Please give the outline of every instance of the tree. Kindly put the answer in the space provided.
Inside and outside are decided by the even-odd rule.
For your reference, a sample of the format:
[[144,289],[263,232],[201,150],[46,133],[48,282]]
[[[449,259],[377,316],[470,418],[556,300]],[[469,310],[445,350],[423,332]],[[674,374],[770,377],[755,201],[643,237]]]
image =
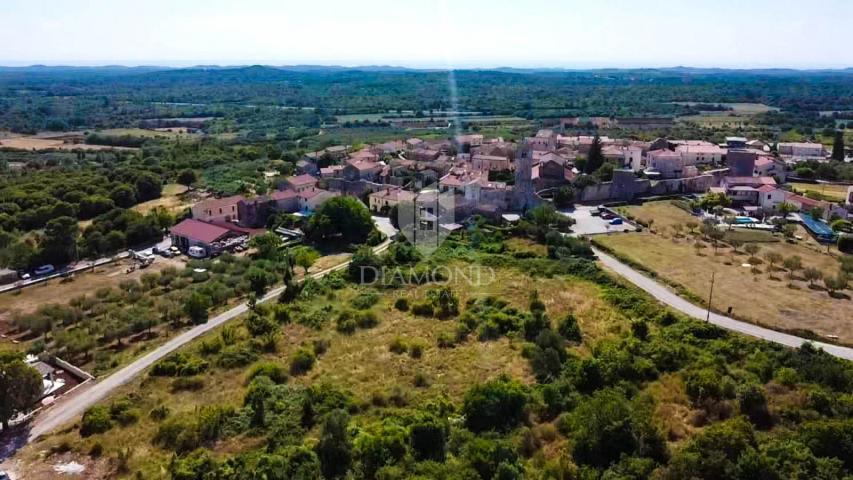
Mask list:
[[47,263],[64,264],[69,262],[74,256],[78,234],[78,223],[73,217],[63,216],[50,220],[45,227],[45,232],[40,244],[41,249],[40,258],[42,262]]
[[570,186],[560,186],[554,193],[554,203],[557,207],[562,208],[568,207],[572,205],[574,201],[574,189]]
[[823,282],[826,289],[830,295],[834,295],[835,292],[846,289],[848,284],[848,280],[847,275],[843,272],[838,272],[835,276],[825,275],[823,277]]
[[257,249],[257,257],[263,259],[274,260],[278,258],[282,244],[281,238],[276,234],[272,232],[269,232],[253,237],[249,245]]
[[753,243],[748,243],[744,248],[744,249],[749,255],[754,256],[760,251],[760,247],[757,244]]
[[178,174],[177,178],[177,182],[182,185],[189,187],[197,181],[197,176],[194,170],[190,169],[185,169]]
[[161,196],[162,190],[162,181],[160,177],[152,173],[145,172],[139,175],[136,180],[135,185],[137,201],[141,202],[158,198]]
[[348,268],[348,273],[351,280],[356,282],[365,283],[371,283],[377,280],[381,274],[381,260],[373,251],[369,246],[364,245],[358,248],[351,258]]
[[814,282],[822,278],[823,276],[822,272],[817,269],[813,267],[809,267],[804,270],[803,273],[804,278],[808,281],[810,287],[814,287]]
[[10,420],[19,414],[28,411],[38,400],[42,394],[43,390],[42,378],[38,371],[24,362],[23,355],[16,352],[0,352],[0,392],[4,392],[0,396],[0,420],[4,431],[8,429]]
[[502,377],[483,384],[476,385],[466,392],[462,409],[467,427],[474,432],[480,432],[488,430],[508,430],[521,422],[527,400],[527,395],[523,386],[517,381]]
[[185,301],[184,306],[184,313],[191,319],[193,323],[198,324],[204,323],[207,321],[208,311],[211,305],[210,298],[194,290]]
[[789,276],[792,280],[797,271],[801,270],[803,268],[801,256],[800,258],[798,255],[794,255],[789,257],[784,260],[783,265],[789,272]]
[[836,130],[834,134],[834,138],[833,147],[831,155],[831,159],[838,161],[844,161],[845,157],[844,148],[845,148],[844,141],[844,132],[841,130]]
[[129,208],[137,203],[136,191],[130,185],[124,184],[120,184],[113,189],[110,194],[110,198],[112,199],[116,206],[123,208]]
[[782,262],[783,258],[781,254],[771,251],[769,251],[764,254],[764,257],[767,261],[769,265],[769,269],[771,272],[774,268],[774,265],[778,263]]
[[314,214],[309,221],[307,227],[307,236],[316,241],[323,241],[338,240],[348,244],[364,244],[375,225],[366,206],[356,198],[347,196],[339,196],[326,201]]
[[796,207],[792,204],[787,202],[783,202],[778,205],[777,209],[782,216],[785,217],[790,213],[796,211]]
[[325,478],[330,479],[343,477],[349,469],[352,459],[352,446],[348,431],[349,416],[345,410],[337,409],[327,415],[322,426],[320,440],[316,447],[317,455],[320,461],[322,471]]
[[292,253],[293,259],[296,265],[302,267],[306,275],[308,270],[320,256],[318,252],[312,248],[305,246],[301,246],[293,249]]
[[244,278],[249,282],[250,288],[257,296],[262,296],[271,285],[276,282],[276,277],[273,273],[256,266],[252,266],[245,273]]
[[591,174],[598,170],[604,163],[604,157],[602,151],[602,143],[599,136],[595,134],[587,156],[587,160],[585,165],[584,172],[588,174]]

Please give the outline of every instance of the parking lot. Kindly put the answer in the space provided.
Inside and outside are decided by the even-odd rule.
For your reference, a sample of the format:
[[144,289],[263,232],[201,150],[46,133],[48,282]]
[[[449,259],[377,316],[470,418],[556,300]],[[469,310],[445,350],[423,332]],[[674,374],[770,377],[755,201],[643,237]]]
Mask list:
[[593,213],[598,207],[577,205],[573,210],[568,210],[560,211],[560,213],[574,219],[576,223],[572,227],[572,236],[605,234],[615,232],[625,232],[634,231],[635,227],[627,222],[617,225],[611,225],[611,220],[603,218],[599,215],[593,215]]

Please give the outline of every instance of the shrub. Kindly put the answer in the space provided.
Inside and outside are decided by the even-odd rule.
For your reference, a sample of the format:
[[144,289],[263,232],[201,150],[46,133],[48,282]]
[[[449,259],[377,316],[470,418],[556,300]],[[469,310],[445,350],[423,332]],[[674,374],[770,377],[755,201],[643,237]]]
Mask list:
[[326,339],[317,339],[312,342],[312,349],[316,356],[320,356],[327,352],[330,345],[330,341]]
[[419,372],[415,374],[413,380],[413,384],[415,387],[424,388],[429,386],[429,382],[425,374]]
[[149,415],[153,420],[158,421],[163,420],[169,416],[170,411],[168,407],[164,405],[160,405],[152,409]]
[[155,376],[191,376],[196,375],[206,370],[208,365],[205,361],[191,356],[183,352],[179,352],[168,356],[156,363],[152,368],[150,375]]
[[205,383],[203,379],[199,377],[181,377],[174,379],[171,385],[171,392],[190,391],[196,391],[200,390],[204,387]]
[[407,298],[403,297],[400,297],[395,300],[394,306],[397,310],[402,311],[408,311],[409,309],[409,303]]
[[357,326],[365,329],[374,327],[378,325],[379,321],[377,316],[375,312],[371,310],[366,311],[359,311],[354,314],[354,319]]
[[424,346],[420,343],[412,343],[410,347],[409,352],[411,358],[417,359],[421,358],[423,354],[423,350]]
[[483,384],[476,385],[466,392],[462,409],[467,427],[474,432],[480,432],[488,430],[508,430],[521,422],[527,400],[527,394],[522,384],[517,381],[503,377]]
[[438,335],[437,340],[437,346],[440,348],[451,348],[455,345],[454,341],[455,339],[453,334],[447,332],[443,332]]
[[775,374],[774,379],[780,384],[790,387],[794,386],[799,380],[799,376],[796,370],[792,368],[788,367],[782,367],[777,370]]
[[265,376],[277,384],[287,383],[288,375],[284,367],[280,364],[268,361],[262,361],[255,364],[249,371],[247,379],[249,382],[259,376]]
[[251,349],[248,345],[233,345],[223,349],[219,354],[217,358],[216,364],[223,368],[236,368],[248,365],[254,362],[259,355]]
[[582,334],[576,318],[572,313],[569,313],[561,319],[558,325],[558,332],[565,340],[573,342],[582,342]]
[[393,339],[389,346],[389,350],[394,353],[399,354],[405,354],[408,350],[408,346],[401,338],[397,337],[398,338]]
[[111,415],[109,409],[104,406],[94,406],[87,410],[83,415],[80,430],[80,434],[85,437],[91,435],[105,432],[111,429],[113,425]]
[[313,367],[316,360],[315,354],[310,350],[303,348],[299,348],[294,354],[291,359],[290,368],[290,373],[293,375],[301,375],[308,372]]
[[377,303],[380,297],[377,293],[373,292],[363,292],[355,297],[350,301],[350,305],[354,308],[360,310],[368,309]]
[[96,458],[100,457],[103,453],[103,445],[99,442],[95,442],[92,446],[89,451],[89,455],[94,458]]
[[421,301],[412,303],[411,310],[414,315],[430,317],[434,315],[434,311],[432,303],[428,301]]

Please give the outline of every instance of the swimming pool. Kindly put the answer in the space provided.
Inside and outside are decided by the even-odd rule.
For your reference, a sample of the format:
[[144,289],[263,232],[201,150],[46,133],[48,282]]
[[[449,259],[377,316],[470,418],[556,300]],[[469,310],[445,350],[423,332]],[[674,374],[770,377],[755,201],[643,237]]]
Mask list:
[[740,224],[744,224],[757,223],[757,220],[753,218],[744,216],[736,216],[735,218],[735,222],[733,223]]

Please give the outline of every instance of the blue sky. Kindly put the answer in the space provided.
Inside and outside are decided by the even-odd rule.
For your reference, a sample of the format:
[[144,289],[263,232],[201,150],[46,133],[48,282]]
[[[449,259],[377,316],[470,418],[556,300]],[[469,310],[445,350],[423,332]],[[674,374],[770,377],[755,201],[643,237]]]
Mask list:
[[393,65],[416,67],[664,67],[668,66],[836,68],[853,66],[853,45],[849,31],[853,18],[853,0],[587,0],[583,1],[507,0],[241,0],[151,0],[141,1],[3,0],[0,18],[0,65],[58,64],[71,65],[125,64],[130,65],[260,64]]

